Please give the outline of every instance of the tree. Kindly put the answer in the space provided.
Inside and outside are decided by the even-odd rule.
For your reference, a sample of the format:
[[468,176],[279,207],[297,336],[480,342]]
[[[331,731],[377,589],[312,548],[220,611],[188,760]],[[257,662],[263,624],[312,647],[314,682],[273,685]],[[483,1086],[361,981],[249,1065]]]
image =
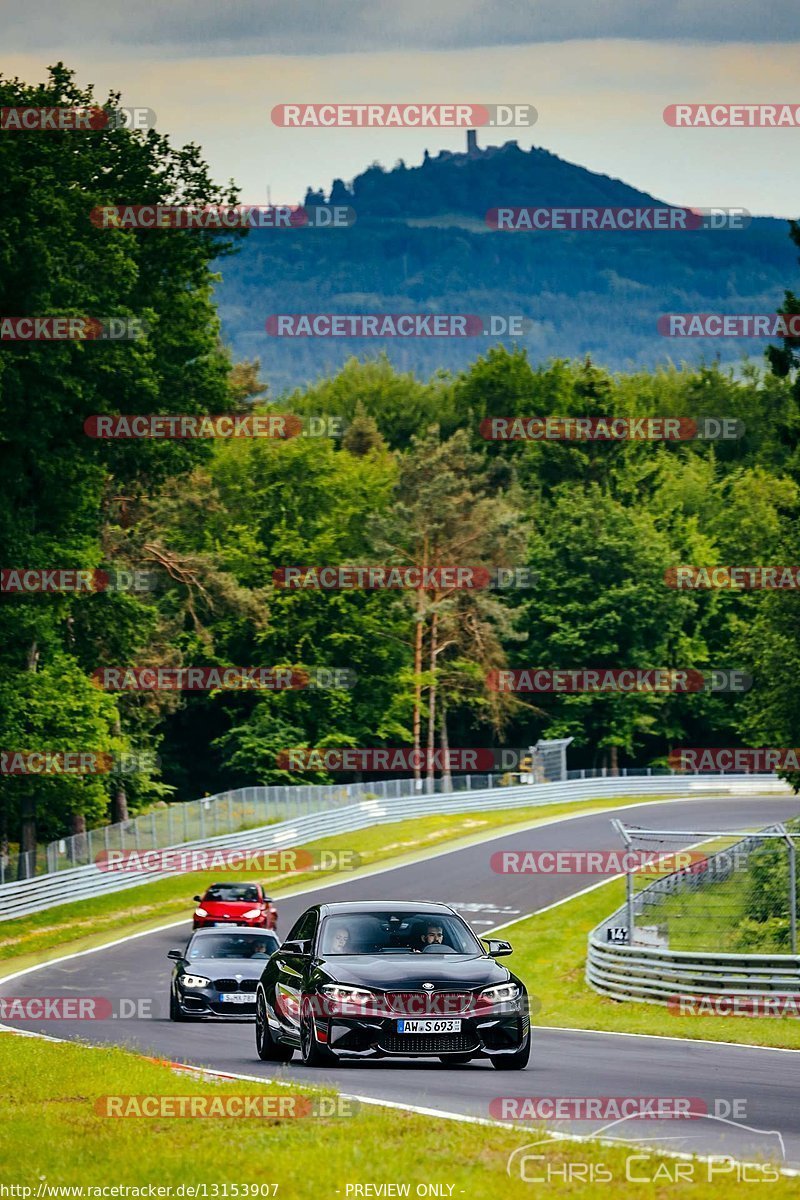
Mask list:
[[[195,413],[219,411],[227,402],[228,359],[218,345],[219,322],[211,302],[211,262],[232,245],[231,236],[171,230],[135,231],[96,228],[89,216],[96,206],[127,201],[144,203],[207,203],[235,197],[214,187],[196,146],[173,149],[164,135],[112,128],[0,138],[0,199],[7,217],[0,227],[0,311],[23,316],[134,317],[147,322],[148,335],[139,341],[18,342],[5,345],[0,360],[0,467],[4,483],[0,507],[0,538],[5,563],[32,568],[96,568],[103,564],[106,505],[124,507],[208,455],[208,446],[192,441],[106,441],[86,436],[84,423],[92,414],[181,411]],[[44,745],[54,729],[67,727],[87,696],[75,655],[77,613],[100,597],[73,595],[4,596],[0,611],[0,665],[16,679],[21,695],[40,685],[22,676],[41,674],[50,698],[46,706],[33,703],[25,732],[31,746]],[[58,63],[41,86],[0,78],[0,105],[89,108],[97,103],[90,89],[78,88],[70,71]],[[45,785],[36,789],[43,826],[54,831],[70,812],[76,793]],[[83,659],[101,660],[106,648],[101,641],[81,647]],[[121,630],[89,622],[83,626],[108,633],[123,653]],[[126,738],[113,718],[108,732],[113,743]],[[26,840],[35,837],[32,814],[26,820]],[[102,712],[113,715],[114,701],[108,696]],[[77,792],[94,795],[88,784]]]
[[[471,447],[471,434],[463,429],[444,441],[436,425],[423,436],[412,438],[410,450],[400,457],[398,481],[390,510],[373,524],[374,553],[391,563],[414,567],[423,573],[450,566],[493,567],[515,565],[524,553],[525,538],[518,513],[507,496],[489,493],[484,460]],[[508,633],[511,621],[494,595],[481,590],[463,591],[435,580],[403,595],[412,625],[414,691],[412,719],[413,747],[418,753],[422,744],[422,691],[428,690],[427,739],[429,752],[436,746],[437,703],[444,661],[449,652],[486,668],[504,658],[498,635],[490,631],[503,615]],[[465,645],[464,630],[484,634]],[[428,768],[429,784],[433,779],[432,758]],[[415,767],[415,778],[420,779],[420,769]]]

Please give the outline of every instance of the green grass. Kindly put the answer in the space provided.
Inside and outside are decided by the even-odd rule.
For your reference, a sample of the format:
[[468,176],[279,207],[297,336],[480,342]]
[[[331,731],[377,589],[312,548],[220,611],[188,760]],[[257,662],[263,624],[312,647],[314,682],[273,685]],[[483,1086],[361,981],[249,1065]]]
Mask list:
[[670,1012],[665,1006],[633,1002],[619,1002],[601,996],[587,985],[584,978],[588,933],[622,904],[625,896],[624,879],[615,878],[606,884],[546,912],[508,925],[501,934],[512,942],[515,952],[508,961],[511,968],[524,980],[541,1008],[533,1013],[533,1024],[724,1041],[800,1049],[800,1020],[791,1017],[763,1018],[682,1015]]
[[[144,932],[183,915],[189,920],[194,906],[191,898],[211,882],[207,873],[188,873],[150,882],[119,892],[71,903],[0,923],[0,976],[55,956],[55,951],[86,949],[126,934]],[[360,856],[361,872],[382,863],[402,864],[444,847],[453,848],[491,836],[493,832],[531,826],[558,816],[632,805],[665,797],[636,797],[614,800],[607,798],[542,806],[458,814],[424,816],[412,821],[388,823],[306,844],[304,850],[355,850]],[[343,875],[331,870],[261,878],[274,897],[323,880],[329,882]],[[234,872],[214,872],[214,879],[242,879],[242,874]]]
[[[648,923],[668,926],[670,949],[679,951],[712,950],[723,953],[741,952],[741,922],[746,916],[745,882],[740,873],[734,878],[694,891],[667,896],[648,912]],[[759,949],[780,954],[780,950],[765,944]],[[757,947],[751,947],[751,952],[756,952]]]
[[[0,1179],[5,1185],[40,1186],[147,1186],[207,1185],[207,1197],[224,1196],[222,1185],[259,1185],[278,1183],[277,1200],[346,1200],[347,1184],[408,1184],[413,1198],[417,1184],[451,1184],[453,1200],[535,1196],[531,1184],[505,1174],[509,1154],[543,1136],[541,1128],[485,1127],[365,1104],[352,1116],[289,1119],[208,1117],[109,1118],[95,1112],[96,1101],[105,1096],[270,1095],[285,1101],[289,1096],[322,1094],[292,1085],[287,1088],[241,1081],[217,1084],[174,1073],[162,1065],[121,1050],[49,1042],[0,1033],[0,1075],[4,1083],[3,1121],[0,1125]],[[615,1179],[613,1194],[632,1200],[661,1200],[676,1194],[699,1200],[722,1195],[720,1182],[707,1183],[708,1165],[695,1162],[695,1181],[669,1183],[680,1164],[657,1155],[644,1162],[637,1158],[636,1171],[660,1182],[626,1183],[624,1148],[552,1140],[532,1150],[547,1160],[530,1165],[539,1173],[573,1164],[583,1171],[602,1163]],[[566,1183],[556,1176],[551,1195],[597,1196],[597,1185],[583,1181]],[[770,1186],[769,1196],[797,1195],[797,1182],[782,1177]]]

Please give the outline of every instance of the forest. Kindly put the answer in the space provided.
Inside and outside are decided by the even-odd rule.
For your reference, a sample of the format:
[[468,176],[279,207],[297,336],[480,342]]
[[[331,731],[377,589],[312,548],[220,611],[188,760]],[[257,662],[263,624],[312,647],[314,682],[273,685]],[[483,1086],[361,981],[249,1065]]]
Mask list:
[[[132,342],[74,340],[6,342],[0,350],[0,542],[5,570],[72,571],[123,581],[116,586],[24,592],[4,587],[0,601],[0,746],[6,751],[89,752],[110,757],[106,773],[0,774],[0,838],[27,846],[127,816],[164,800],[187,800],[244,784],[325,781],[324,771],[287,771],[285,751],[290,747],[525,746],[543,737],[572,736],[570,766],[660,765],[677,746],[793,746],[800,732],[797,591],[670,587],[668,573],[681,565],[782,566],[800,563],[800,421],[795,343],[787,342],[730,370],[717,364],[609,371],[590,350],[548,359],[520,346],[478,346],[462,369],[403,370],[379,352],[351,357],[339,369],[293,389],[274,378],[270,357],[239,359],[229,345],[214,299],[220,276],[251,236],[210,231],[98,229],[87,214],[124,196],[146,203],[232,203],[236,192],[213,183],[197,146],[174,149],[163,134],[111,128],[81,138],[66,133],[0,139],[0,179],[6,216],[0,227],[0,311],[7,314],[137,319],[148,334]],[[492,672],[531,668],[738,670],[753,678],[746,692],[522,694],[490,687]],[[734,422],[736,437],[665,440],[490,440],[484,435],[493,418],[664,419]],[[436,580],[421,588],[286,588],[280,578],[288,567],[371,565],[480,568],[523,580],[526,586],[455,588]],[[285,415],[293,436],[97,437],[85,431],[97,417],[136,414],[234,415]],[[112,670],[178,671],[266,668],[318,686],[112,690],[97,683]],[[41,88],[0,78],[0,105],[97,103],[60,65]],[[795,226],[786,240],[790,262],[800,242]],[[784,311],[800,311],[790,291]]]

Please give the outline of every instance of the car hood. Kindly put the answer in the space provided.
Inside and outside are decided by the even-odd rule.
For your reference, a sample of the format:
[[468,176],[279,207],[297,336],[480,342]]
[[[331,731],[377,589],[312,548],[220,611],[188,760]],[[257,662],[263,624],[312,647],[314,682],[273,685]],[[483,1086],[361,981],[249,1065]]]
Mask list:
[[475,988],[506,982],[511,976],[508,970],[490,958],[461,955],[437,955],[422,954],[405,956],[385,955],[345,955],[328,957],[320,966],[331,978],[339,983],[387,990],[400,989],[420,989],[423,983],[433,983],[436,988]]
[[212,979],[219,978],[229,978],[239,975],[247,979],[260,979],[267,959],[251,959],[215,958],[207,959],[197,958],[185,964],[186,973],[206,976]]

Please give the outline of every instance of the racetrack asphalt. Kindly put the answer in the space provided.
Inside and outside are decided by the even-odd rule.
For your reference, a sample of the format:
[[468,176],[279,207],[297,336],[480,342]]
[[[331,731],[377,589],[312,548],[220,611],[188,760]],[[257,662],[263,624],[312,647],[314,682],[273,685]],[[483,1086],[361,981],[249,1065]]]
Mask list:
[[[485,1060],[450,1068],[436,1061],[360,1061],[312,1070],[298,1060],[280,1067],[257,1060],[252,1023],[171,1023],[166,1015],[171,967],[166,950],[184,944],[192,929],[188,922],[36,968],[18,977],[0,981],[0,996],[104,996],[117,1011],[122,999],[151,1015],[91,1021],[44,1020],[7,1022],[14,1027],[99,1044],[111,1043],[178,1062],[287,1082],[331,1085],[350,1095],[488,1120],[491,1099],[504,1096],[561,1097],[689,1097],[730,1120],[745,1111],[734,1124],[708,1118],[685,1121],[628,1121],[603,1134],[685,1152],[729,1155],[742,1160],[766,1155],[800,1168],[800,1052],[725,1044],[564,1029],[535,1028],[531,1061],[525,1072],[497,1072]],[[709,796],[651,803],[557,820],[535,829],[498,836],[459,850],[438,852],[416,863],[376,870],[373,874],[315,888],[277,900],[283,936],[310,903],[328,900],[442,900],[459,910],[480,936],[598,883],[599,876],[495,874],[489,860],[497,850],[620,850],[621,844],[609,821],[617,814],[627,823],[663,829],[738,830],[785,820],[800,813],[800,798]],[[607,1122],[550,1122],[550,1128],[590,1134]],[[531,995],[537,994],[537,980],[525,979]]]

